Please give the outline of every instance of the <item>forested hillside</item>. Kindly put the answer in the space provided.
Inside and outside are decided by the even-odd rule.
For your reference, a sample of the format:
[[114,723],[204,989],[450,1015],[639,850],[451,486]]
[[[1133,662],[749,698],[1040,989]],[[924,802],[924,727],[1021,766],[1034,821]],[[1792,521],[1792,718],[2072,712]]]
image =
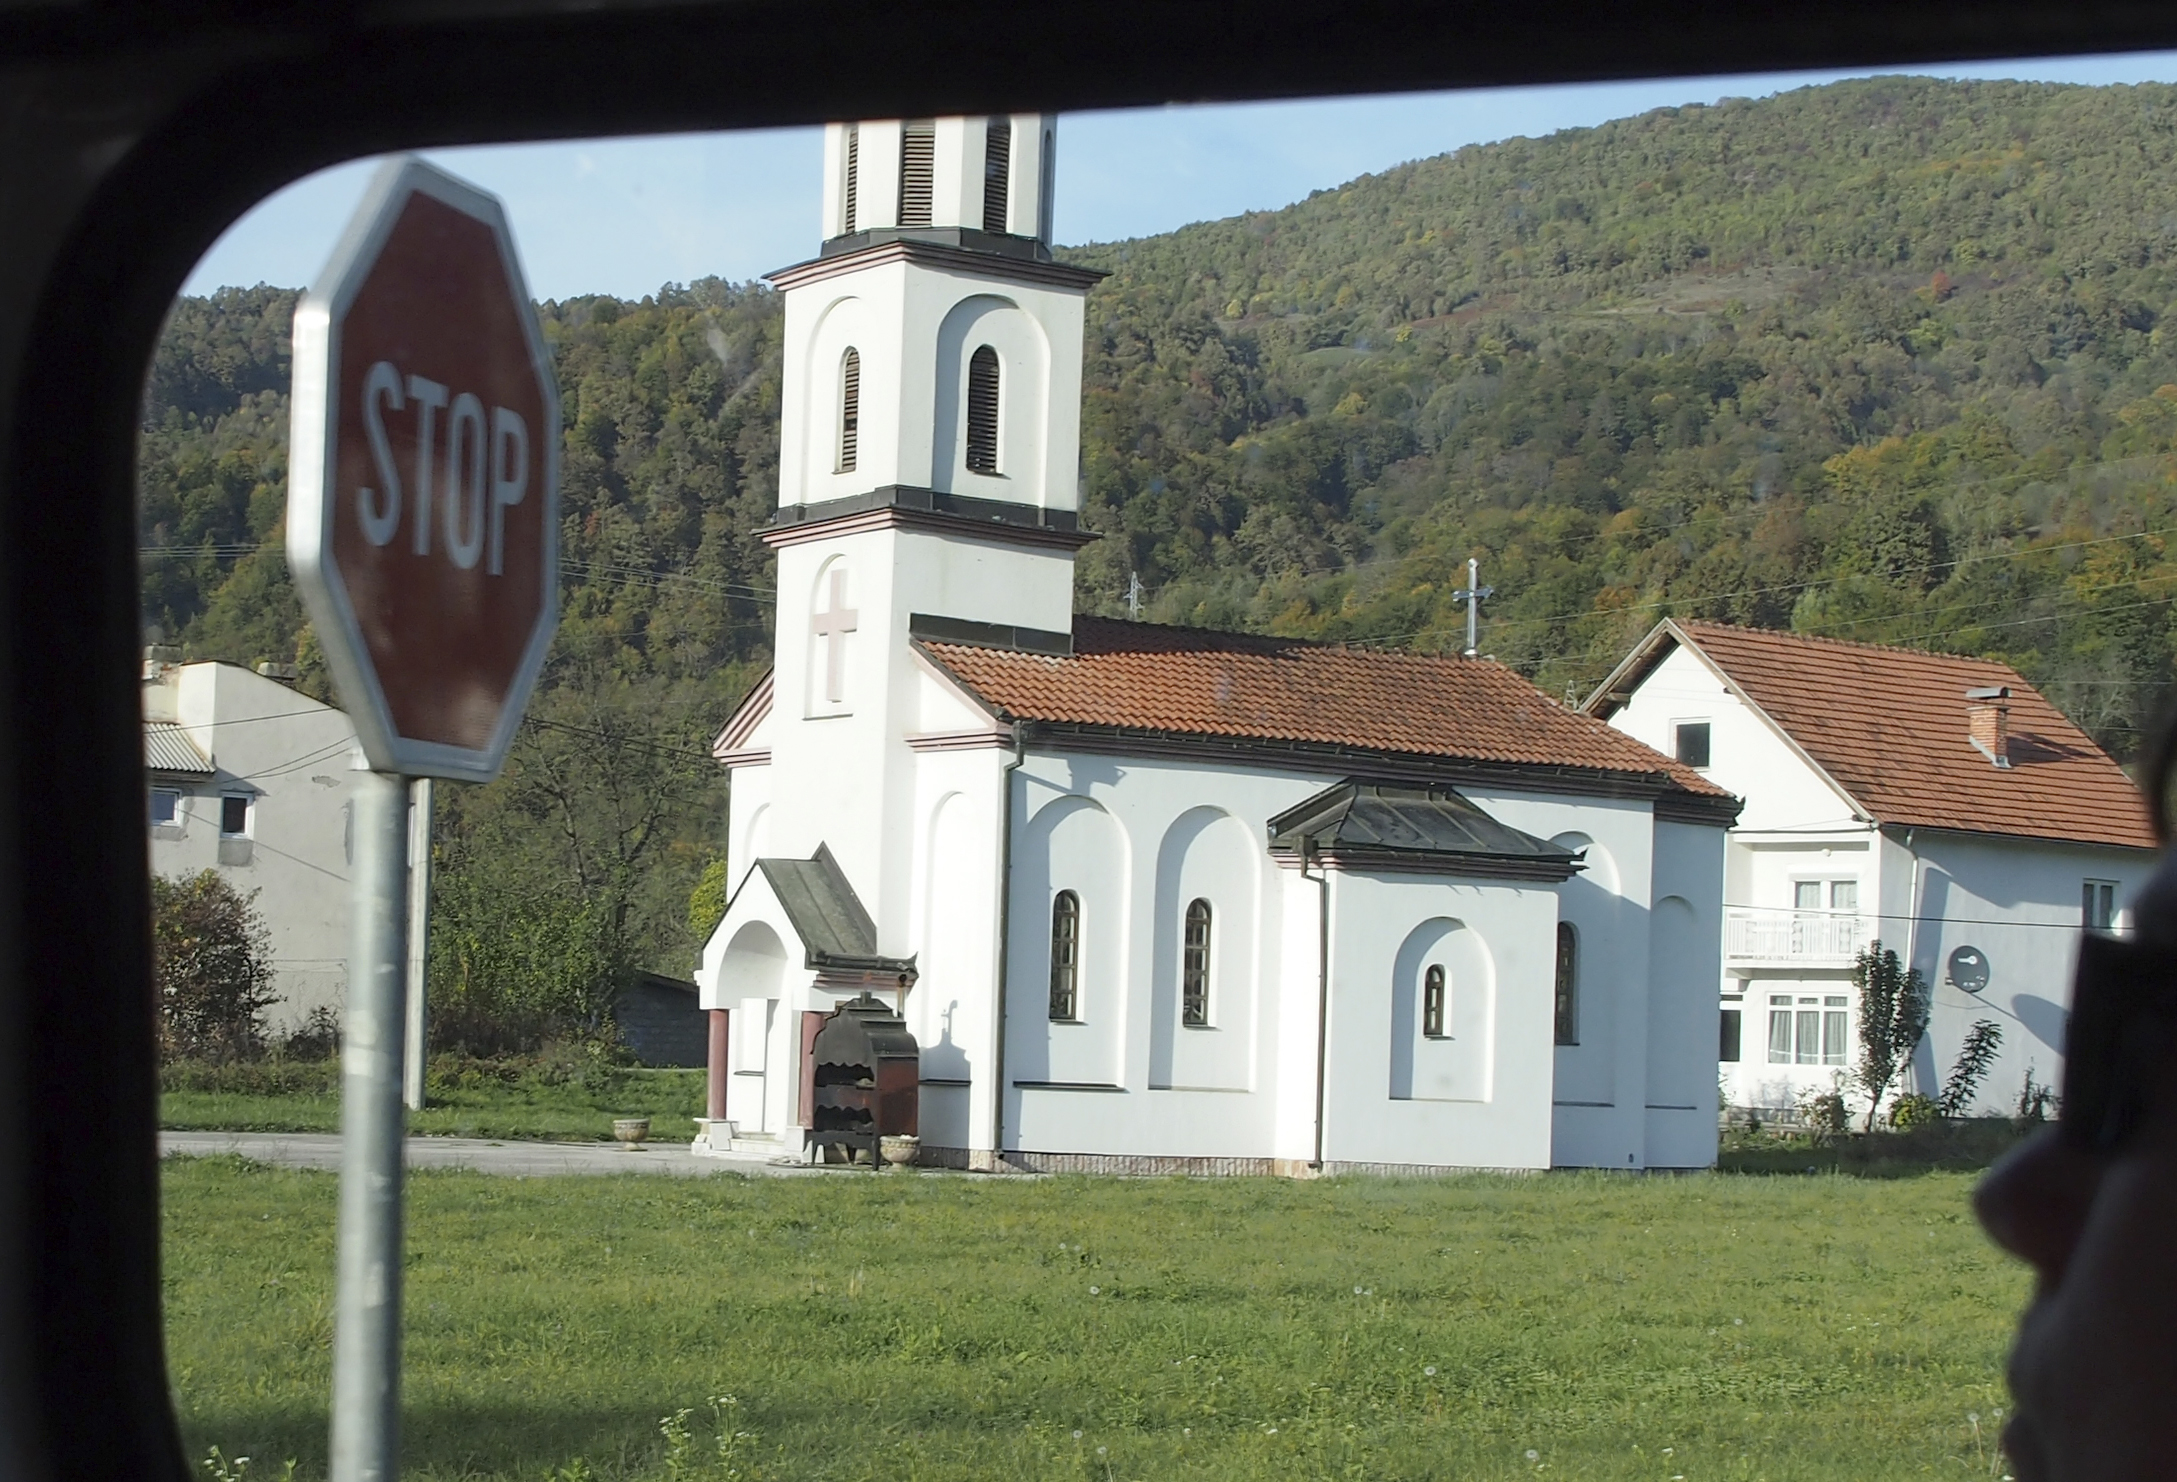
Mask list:
[[[1582,693],[1656,617],[1672,612],[2000,656],[2015,662],[2111,747],[2126,754],[2172,678],[2172,476],[2177,473],[2177,90],[1877,79],[1461,150],[1321,192],[1291,207],[1065,254],[1113,273],[1090,297],[1083,455],[1087,521],[1107,537],[1083,554],[1078,606],[1114,612],[1138,572],[1151,618],[1432,648],[1457,644],[1464,616],[1451,597],[1473,555],[1493,586],[1483,645],[1557,693]],[[589,298],[542,306],[565,402],[568,618],[538,717],[506,782],[465,795],[446,832],[456,880],[512,870],[551,911],[571,880],[612,919],[585,926],[608,958],[685,951],[681,903],[706,863],[721,784],[698,759],[704,739],[765,658],[769,559],[753,535],[775,497],[779,316],[768,290],[705,282],[633,303]],[[146,622],[198,655],[316,661],[278,554],[290,292],[259,288],[181,302],[148,384],[143,461]]]

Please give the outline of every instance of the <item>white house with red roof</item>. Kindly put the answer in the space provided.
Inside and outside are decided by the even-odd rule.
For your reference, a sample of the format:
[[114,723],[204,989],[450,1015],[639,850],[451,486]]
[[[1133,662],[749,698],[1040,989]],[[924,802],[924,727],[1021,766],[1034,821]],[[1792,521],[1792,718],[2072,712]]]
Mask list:
[[1830,1084],[1859,1059],[1852,964],[1878,938],[1932,985],[1932,1021],[1912,1068],[1912,1088],[1936,1095],[1972,1023],[1987,1019],[2003,1030],[2002,1056],[1979,1094],[1981,1111],[2010,1111],[2029,1071],[2041,1086],[2057,1082],[2073,958],[2080,931],[2122,929],[2127,898],[2148,874],[2154,845],[2143,798],[2123,770],[2012,668],[1992,661],[1671,619],[1658,625],[1586,702],[1586,711],[1745,799],[1726,854],[1719,1048],[1722,1080],[1735,1106],[1778,1109]]
[[1296,1173],[1357,1168],[1702,1167],[1713,1161],[1723,838],[1738,802],[1711,779],[1546,696],[1499,664],[1076,617],[1078,391],[1084,297],[1095,275],[1054,261],[1048,249],[1049,118],[838,124],[827,133],[827,239],[818,258],[773,276],[785,295],[785,430],[779,512],[764,536],[778,552],[776,667],[724,724],[714,751],[734,773],[727,841],[734,891],[698,974],[713,1030],[711,1150],[803,1152],[826,1091],[809,1046],[821,1016],[865,992],[897,1010],[919,1045],[918,1121],[924,1162],[982,1168]]

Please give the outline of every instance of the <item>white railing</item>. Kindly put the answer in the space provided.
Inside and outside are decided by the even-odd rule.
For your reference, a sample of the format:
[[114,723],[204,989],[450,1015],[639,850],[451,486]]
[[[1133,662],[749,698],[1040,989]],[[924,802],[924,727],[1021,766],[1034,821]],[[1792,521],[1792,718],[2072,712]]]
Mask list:
[[1849,965],[1871,937],[1867,922],[1857,914],[1748,909],[1727,912],[1725,951],[1727,961],[1754,963]]

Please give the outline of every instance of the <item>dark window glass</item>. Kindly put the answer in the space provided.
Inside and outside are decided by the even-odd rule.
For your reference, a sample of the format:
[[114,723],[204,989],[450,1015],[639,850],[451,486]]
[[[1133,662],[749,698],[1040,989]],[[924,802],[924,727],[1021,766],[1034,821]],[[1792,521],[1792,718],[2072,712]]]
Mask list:
[[1196,899],[1189,904],[1185,912],[1182,985],[1182,1024],[1191,1027],[1206,1027],[1209,1023],[1209,998],[1211,935],[1211,906],[1205,899]]
[[2108,931],[2113,928],[2116,914],[2114,899],[2115,883],[2089,880],[2084,882],[2082,904],[2082,927],[2092,931]]
[[903,227],[929,227],[933,221],[934,183],[934,122],[927,120],[909,121],[904,127],[901,156],[899,225]]
[[841,472],[855,471],[858,455],[858,417],[860,362],[857,350],[850,348],[845,353],[842,370],[840,453],[838,467]]
[[846,156],[845,165],[843,234],[851,234],[857,230],[858,199],[858,125],[850,125],[846,129],[845,148]]
[[1055,1021],[1075,1021],[1078,1017],[1078,987],[1080,907],[1076,893],[1063,889],[1055,897],[1052,910],[1049,1018]]
[[1742,1032],[1742,1011],[1734,1007],[1721,1010],[1719,1060],[1725,1063],[1737,1063],[1741,1060]]
[[249,800],[246,796],[227,795],[221,798],[221,833],[229,835],[240,835],[246,833],[248,822]]
[[1431,1038],[1445,1037],[1446,1001],[1445,972],[1441,965],[1431,965],[1427,968],[1424,979],[1422,1015],[1424,1036]]
[[151,824],[157,826],[168,826],[178,823],[180,794],[176,791],[164,789],[153,789],[150,793],[149,815]]
[[1557,927],[1557,938],[1554,989],[1555,1044],[1578,1045],[1577,962],[1577,938],[1574,926],[1560,921]]
[[987,127],[983,217],[984,231],[1003,234],[1007,229],[1011,143],[1011,127],[1008,120],[991,120]]
[[1706,722],[1678,724],[1675,728],[1675,752],[1677,760],[1686,765],[1697,768],[1704,768],[1710,765],[1711,751],[1711,724]]
[[986,344],[974,351],[969,364],[966,453],[966,465],[972,471],[987,474],[998,473],[998,430],[1000,391],[1000,368],[996,351]]

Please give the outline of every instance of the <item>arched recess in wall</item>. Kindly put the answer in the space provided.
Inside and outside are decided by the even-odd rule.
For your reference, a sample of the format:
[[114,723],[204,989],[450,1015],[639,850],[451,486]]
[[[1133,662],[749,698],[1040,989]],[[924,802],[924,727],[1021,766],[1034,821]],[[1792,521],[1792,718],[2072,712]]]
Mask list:
[[[1010,924],[1012,967],[1008,985],[1008,1075],[1011,1080],[1117,1083],[1127,1007],[1122,994],[1132,978],[1125,966],[1130,948],[1130,853],[1124,827],[1092,798],[1067,794],[1045,803],[1031,818],[1014,845],[1015,913]],[[1061,890],[1072,892],[1078,906],[1075,1016],[1072,1022],[1053,1023],[1049,1011],[1052,904]]]
[[752,997],[774,999],[779,996],[787,959],[786,947],[774,929],[764,921],[747,921],[735,932],[721,959],[720,986],[723,1005],[729,1008],[735,1007],[739,999]]
[[1655,902],[1649,917],[1649,966],[1648,1105],[1655,1108],[1697,1109],[1715,1086],[1720,940],[1714,924],[1704,930],[1698,913],[1687,899],[1672,894]]
[[923,1075],[943,1079],[965,1079],[969,1076],[971,1034],[962,1019],[963,1008],[991,971],[992,924],[986,913],[968,907],[988,894],[987,851],[978,850],[973,807],[962,793],[948,792],[932,807],[924,834],[926,854],[921,862],[922,917],[918,951],[919,978],[909,996],[909,1024],[921,1047]]
[[[800,489],[785,488],[786,502],[817,502],[866,490],[872,482],[868,472],[892,447],[884,428],[869,416],[872,406],[880,406],[887,379],[885,367],[872,361],[871,348],[882,341],[874,333],[867,302],[856,295],[845,295],[824,306],[809,329],[797,384],[800,414],[787,407],[785,426],[799,429],[794,450],[802,483]],[[842,467],[841,405],[846,357],[850,349],[856,353],[857,418],[854,458],[850,466]],[[790,480],[796,470],[784,469],[781,473]]]
[[[1457,918],[1439,917],[1423,921],[1409,932],[1394,959],[1392,981],[1384,989],[1390,994],[1389,1096],[1394,1100],[1486,1102],[1493,1093],[1496,1023],[1496,984],[1493,958],[1479,932]],[[1445,989],[1444,1034],[1425,1034],[1425,994],[1431,968],[1442,968]]]
[[[1048,430],[1049,344],[1040,324],[1008,298],[981,293],[963,299],[946,314],[937,336],[933,415],[932,474],[934,486],[942,491],[1042,505],[1047,504],[1043,460]],[[995,474],[976,473],[968,467],[967,425],[971,360],[985,346],[997,357],[1000,396]]]
[[[1583,868],[1557,887],[1560,922],[1572,925],[1574,952],[1570,1036],[1557,1035],[1559,1049],[1606,1046],[1612,1039],[1614,1003],[1601,986],[1608,975],[1602,971],[1619,941],[1622,909],[1619,866],[1608,848],[1581,831],[1567,831],[1551,837],[1551,844],[1581,854]],[[1569,1079],[1557,1089],[1561,1101],[1608,1101],[1614,1071],[1599,1053],[1585,1070],[1562,1072]],[[1552,943],[1553,958],[1561,943]]]
[[859,594],[854,572],[845,555],[832,555],[821,564],[805,597],[805,657],[803,683],[806,716],[842,715],[851,712],[858,673],[855,634],[860,630]]
[[[1235,1090],[1251,1088],[1257,1003],[1257,944],[1264,851],[1252,830],[1231,814],[1210,806],[1186,811],[1170,826],[1159,846],[1154,901],[1150,1082],[1152,1087]],[[1207,1024],[1195,1028],[1181,1023],[1185,917],[1189,904],[1199,899],[1210,905]]]
[[736,887],[761,858],[771,855],[770,838],[771,807],[769,803],[760,803],[753,807],[742,825],[739,850],[729,854],[729,870]]

